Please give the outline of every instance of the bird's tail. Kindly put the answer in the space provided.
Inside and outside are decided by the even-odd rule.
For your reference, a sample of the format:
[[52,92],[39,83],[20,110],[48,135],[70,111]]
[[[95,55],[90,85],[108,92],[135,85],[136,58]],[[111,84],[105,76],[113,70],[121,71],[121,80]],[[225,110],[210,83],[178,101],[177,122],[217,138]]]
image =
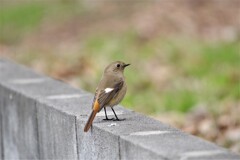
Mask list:
[[97,113],[97,111],[95,110],[93,110],[84,128],[84,132],[87,132],[91,126],[94,119]]

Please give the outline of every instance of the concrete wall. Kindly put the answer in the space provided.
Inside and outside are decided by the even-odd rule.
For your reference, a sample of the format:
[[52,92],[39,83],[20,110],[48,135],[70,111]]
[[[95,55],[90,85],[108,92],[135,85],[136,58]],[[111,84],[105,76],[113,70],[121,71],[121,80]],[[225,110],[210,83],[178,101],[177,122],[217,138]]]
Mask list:
[[[99,159],[156,159],[182,160],[223,159],[240,159],[240,156],[230,152],[229,151],[214,144],[182,132],[165,124],[124,108],[120,106],[116,106],[117,115],[122,118],[127,120],[118,122],[108,121],[101,121],[104,117],[104,113],[100,112],[96,118],[92,128],[86,133],[83,132],[83,128],[90,112],[93,95],[87,92],[73,88],[64,83],[35,73],[27,68],[5,60],[0,60],[0,128],[0,158],[3,159]],[[109,109],[108,114],[114,116]]]

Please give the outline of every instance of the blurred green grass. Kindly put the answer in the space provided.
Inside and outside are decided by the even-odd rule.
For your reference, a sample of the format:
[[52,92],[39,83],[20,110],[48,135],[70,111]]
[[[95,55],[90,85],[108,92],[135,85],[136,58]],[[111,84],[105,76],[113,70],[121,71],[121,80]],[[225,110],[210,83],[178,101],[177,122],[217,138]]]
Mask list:
[[[23,53],[14,55],[16,60],[31,66],[42,63],[44,67],[44,71],[53,76],[60,68],[73,75],[69,78],[76,80],[80,87],[93,92],[104,68],[109,62],[116,60],[122,60],[132,64],[126,71],[126,75],[129,89],[128,93],[122,104],[137,111],[149,114],[155,114],[172,111],[185,113],[197,106],[204,104],[208,107],[213,108],[230,101],[236,101],[240,99],[239,88],[240,74],[238,69],[240,68],[240,46],[239,41],[227,42],[222,41],[212,42],[185,37],[176,37],[172,38],[162,37],[160,38],[156,37],[145,42],[144,43],[134,30],[130,29],[121,33],[97,33],[87,37],[81,41],[81,43],[76,51],[57,54],[53,51],[43,55],[37,48],[29,49]],[[62,2],[50,6],[44,3],[25,3],[3,6],[0,11],[1,28],[0,37],[0,43],[15,44],[32,32],[36,32],[45,20],[52,16],[62,17],[54,20],[53,23],[72,17],[76,14],[80,15],[85,14],[84,9],[80,7],[70,3],[66,6],[66,2]],[[157,72],[162,68],[166,68],[167,75]],[[90,73],[81,71],[86,69],[86,68],[90,68]],[[64,73],[58,77],[64,79]]]
[[[238,69],[240,68],[239,59],[240,59],[239,46],[239,42],[218,42],[211,44],[205,42],[186,39],[164,39],[156,39],[145,44],[138,45],[136,36],[134,39],[132,33],[129,38],[129,32],[124,35],[120,35],[120,37],[110,37],[99,36],[96,40],[95,38],[88,40],[84,46],[85,53],[91,53],[100,60],[104,52],[104,59],[109,59],[109,61],[116,59],[123,59],[128,62],[133,62],[133,65],[126,72],[126,76],[129,83],[130,92],[123,102],[124,105],[129,106],[134,106],[134,109],[149,114],[154,113],[158,113],[162,111],[172,111],[187,112],[192,108],[202,103],[215,102],[215,105],[209,106],[207,107],[218,107],[217,105],[227,99],[231,99],[234,101],[239,99],[239,81],[240,77]],[[172,77],[165,86],[169,87],[157,88],[148,72],[144,68],[154,61],[156,60],[160,63],[173,67],[172,73]],[[152,69],[154,73],[155,68]]]
[[59,21],[63,21],[68,18],[73,12],[77,13],[83,10],[81,3],[78,3],[78,5],[74,5],[71,1],[58,1],[60,2],[54,1],[23,1],[25,0],[19,1],[13,0],[6,3],[1,2],[0,9],[0,24],[1,28],[0,37],[0,43],[16,43],[20,41],[24,36],[28,35],[33,31],[37,29],[43,22],[44,24],[44,19],[59,19]]
[[33,28],[37,27],[40,23],[44,15],[44,7],[42,4],[30,3],[25,3],[27,4],[23,4],[15,5],[15,4],[7,6],[2,6],[0,9],[0,26],[1,24],[0,41],[3,42],[8,43],[17,41],[22,36],[27,32]]

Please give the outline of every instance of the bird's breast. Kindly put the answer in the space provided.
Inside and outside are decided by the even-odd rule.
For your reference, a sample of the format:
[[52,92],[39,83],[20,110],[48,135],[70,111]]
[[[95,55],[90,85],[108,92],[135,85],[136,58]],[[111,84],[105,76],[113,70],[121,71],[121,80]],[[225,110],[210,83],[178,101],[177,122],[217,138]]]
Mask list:
[[109,100],[111,101],[107,104],[111,107],[114,107],[112,106],[119,104],[121,102],[125,95],[127,90],[127,85],[124,83],[123,87],[121,89],[112,99],[113,100]]

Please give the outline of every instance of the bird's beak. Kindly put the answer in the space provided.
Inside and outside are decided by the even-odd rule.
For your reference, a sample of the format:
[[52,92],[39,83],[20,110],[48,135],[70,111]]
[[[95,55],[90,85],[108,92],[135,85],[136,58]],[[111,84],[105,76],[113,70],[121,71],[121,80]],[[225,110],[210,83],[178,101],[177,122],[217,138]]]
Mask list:
[[124,64],[123,66],[124,68],[130,65],[131,64]]

